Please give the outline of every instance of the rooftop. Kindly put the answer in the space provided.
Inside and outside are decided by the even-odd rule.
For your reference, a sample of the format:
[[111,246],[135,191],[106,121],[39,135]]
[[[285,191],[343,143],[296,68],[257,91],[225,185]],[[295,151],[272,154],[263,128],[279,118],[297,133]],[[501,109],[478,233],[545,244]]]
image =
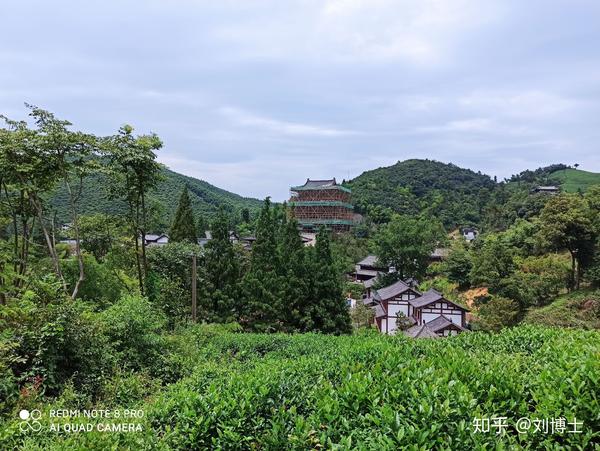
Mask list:
[[357,265],[362,266],[378,267],[377,266],[378,262],[377,261],[377,257],[374,255],[369,255],[357,263]]
[[442,300],[447,303],[451,304],[458,308],[463,310],[468,311],[468,309],[458,304],[443,297],[443,295],[434,289],[432,288],[418,297],[409,301],[412,306],[416,308],[419,308],[432,303]]
[[404,331],[404,334],[410,337],[415,338],[441,338],[427,326],[429,325],[423,324],[425,325],[416,325]]
[[380,289],[376,291],[375,296],[374,296],[376,300],[384,300],[392,298],[399,295],[412,288],[403,281],[400,280],[389,286]]
[[323,180],[315,180],[307,179],[304,185],[292,187],[291,191],[315,190],[328,189],[337,189],[345,191],[349,193],[351,190],[338,184],[335,178],[331,179]]
[[442,315],[431,321],[427,323],[427,327],[434,332],[437,332],[444,329],[450,325],[452,325],[460,330],[466,330],[461,326],[456,324],[451,321],[446,317]]

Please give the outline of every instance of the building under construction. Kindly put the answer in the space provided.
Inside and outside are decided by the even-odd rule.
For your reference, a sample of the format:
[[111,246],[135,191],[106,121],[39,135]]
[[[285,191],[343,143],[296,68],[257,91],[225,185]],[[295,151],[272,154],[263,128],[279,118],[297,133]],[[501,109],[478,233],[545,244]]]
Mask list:
[[304,232],[315,232],[321,224],[336,232],[349,231],[353,223],[353,206],[351,202],[351,190],[338,184],[335,179],[328,180],[307,180],[305,184],[301,186],[291,187],[291,197],[289,202],[295,216]]

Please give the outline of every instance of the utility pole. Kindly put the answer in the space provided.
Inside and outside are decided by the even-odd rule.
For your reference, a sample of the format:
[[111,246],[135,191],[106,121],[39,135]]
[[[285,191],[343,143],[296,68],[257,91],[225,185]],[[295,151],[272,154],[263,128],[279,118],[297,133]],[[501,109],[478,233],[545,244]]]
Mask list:
[[195,253],[192,257],[192,271],[191,278],[192,300],[192,319],[193,323],[197,323],[197,295],[196,291],[197,279],[197,261]]

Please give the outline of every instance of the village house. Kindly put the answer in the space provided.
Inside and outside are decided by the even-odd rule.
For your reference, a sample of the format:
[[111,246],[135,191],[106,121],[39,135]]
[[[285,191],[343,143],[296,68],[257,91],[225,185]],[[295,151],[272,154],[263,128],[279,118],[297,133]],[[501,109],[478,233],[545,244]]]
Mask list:
[[[360,283],[364,286],[366,293],[365,297],[369,297],[371,294],[371,289],[377,281],[379,276],[393,272],[394,272],[394,268],[390,268],[378,262],[376,255],[369,255],[356,264],[354,272],[349,274],[353,281]],[[435,248],[430,257],[430,262],[439,262],[446,258],[449,253],[449,249],[445,248]],[[417,284],[417,281],[411,279],[406,281],[409,285],[413,286]]]
[[553,194],[557,194],[560,192],[560,188],[557,186],[552,185],[550,186],[537,186],[532,189],[531,192],[536,193]]
[[362,303],[375,309],[375,319],[378,330],[385,334],[395,334],[399,328],[398,322],[404,322],[406,326],[411,326],[403,331],[407,335],[415,338],[440,337],[455,335],[466,330],[466,312],[469,310],[447,299],[440,293],[433,289],[422,293],[403,281],[398,281],[393,284],[373,291],[372,296],[364,299]]
[[144,237],[144,244],[147,246],[158,246],[167,244],[169,241],[168,235],[164,234],[145,234]]
[[464,239],[468,242],[470,242],[474,240],[478,235],[478,231],[476,228],[472,227],[465,227],[461,229],[461,233]]
[[380,274],[388,273],[388,268],[384,265],[377,263],[377,257],[373,255],[369,255],[355,265],[355,271],[353,275],[355,281],[365,282],[377,278]]

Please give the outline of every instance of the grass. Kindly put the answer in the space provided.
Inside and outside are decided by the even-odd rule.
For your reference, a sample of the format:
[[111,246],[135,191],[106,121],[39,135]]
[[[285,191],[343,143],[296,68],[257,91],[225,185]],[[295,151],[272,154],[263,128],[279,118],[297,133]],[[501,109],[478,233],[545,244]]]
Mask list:
[[577,192],[580,188],[584,193],[590,186],[600,184],[600,173],[589,172],[582,170],[568,168],[551,173],[551,178],[559,180],[563,191],[572,193]]
[[600,291],[581,290],[576,292],[563,295],[559,297],[549,305],[542,307],[530,309],[525,315],[524,322],[528,324],[535,324],[559,327],[574,327],[588,329],[600,329]]

